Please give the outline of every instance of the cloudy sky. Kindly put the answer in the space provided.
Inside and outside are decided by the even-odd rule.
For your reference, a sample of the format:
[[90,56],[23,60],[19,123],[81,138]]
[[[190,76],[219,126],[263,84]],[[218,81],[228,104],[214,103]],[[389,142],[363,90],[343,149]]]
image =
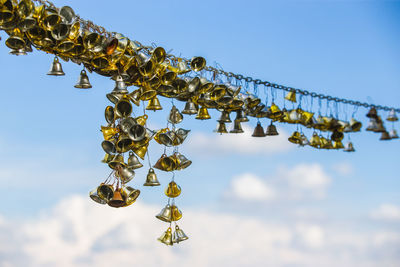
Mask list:
[[[10,56],[4,42],[6,35],[1,31],[0,53],[2,89],[0,106],[3,116],[0,138],[0,175],[2,202],[0,206],[0,266],[102,266],[134,264],[146,266],[230,266],[234,267],[255,266],[400,266],[400,204],[398,162],[400,145],[398,141],[381,142],[378,135],[364,132],[350,136],[358,152],[349,154],[339,151],[319,151],[309,148],[299,148],[286,141],[296,127],[278,124],[279,136],[257,139],[250,137],[256,122],[252,121],[243,126],[246,132],[242,135],[218,135],[213,133],[219,113],[211,112],[212,120],[201,121],[185,116],[182,127],[192,130],[180,151],[194,162],[189,168],[176,174],[176,180],[183,190],[176,203],[183,212],[183,218],[178,223],[190,239],[171,248],[155,241],[168,226],[154,217],[167,202],[163,191],[172,175],[156,172],[163,186],[156,188],[142,187],[149,165],[137,171],[131,185],[143,192],[136,204],[124,209],[114,209],[96,204],[88,198],[88,192],[104,180],[110,170],[99,162],[102,158],[100,125],[104,125],[104,109],[108,104],[105,94],[113,89],[113,81],[93,74],[89,76],[94,88],[85,92],[74,88],[81,68],[71,63],[63,63],[66,77],[52,77],[45,75],[52,60],[51,55],[36,51],[24,57]],[[205,1],[193,3],[189,1],[86,1],[60,1],[54,1],[58,6],[69,5],[81,16],[147,44],[154,43],[185,57],[204,56],[211,65],[220,64],[226,70],[322,93],[390,106],[399,106],[400,70],[400,3],[396,1]],[[164,110],[150,115],[149,123],[152,128],[163,128],[171,102],[161,99]],[[153,143],[150,147],[152,162],[162,154],[162,147]],[[365,109],[360,108],[354,115],[366,125]],[[176,103],[179,109],[183,109],[184,103]],[[262,120],[265,127],[270,123]],[[386,123],[389,130],[393,124]]]

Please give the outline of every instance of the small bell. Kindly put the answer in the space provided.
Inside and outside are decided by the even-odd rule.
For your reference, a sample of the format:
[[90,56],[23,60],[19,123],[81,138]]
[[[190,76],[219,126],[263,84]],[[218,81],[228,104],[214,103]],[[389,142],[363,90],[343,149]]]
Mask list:
[[388,116],[386,120],[391,121],[393,122],[398,121],[398,116],[397,118],[396,111],[393,109],[391,109]]
[[277,120],[278,120],[283,117],[283,113],[278,106],[274,103],[272,103],[268,113],[270,119]]
[[310,143],[307,137],[302,133],[300,138],[300,142],[299,145],[304,147],[305,146],[310,144]]
[[267,128],[266,132],[266,136],[274,136],[279,135],[278,130],[277,132],[276,126],[272,124],[272,121],[271,123]]
[[357,132],[361,130],[362,124],[362,123],[358,121],[353,118],[352,118],[350,122],[350,126],[352,130],[352,132]]
[[285,97],[285,99],[291,102],[296,103],[296,95],[295,91],[290,91]]
[[288,138],[288,141],[295,144],[300,144],[301,140],[301,134],[297,131],[295,131],[292,135],[292,136]]
[[245,110],[239,109],[241,110],[237,110],[237,112],[235,120],[236,122],[236,120],[240,122],[247,122],[250,120],[247,117],[245,112],[243,111]]
[[345,146],[344,150],[342,151],[349,152],[355,152],[355,150],[353,146],[352,142],[348,142]]
[[122,183],[125,184],[129,182],[134,178],[135,174],[134,170],[126,167],[118,167],[117,170],[118,175],[120,178]]
[[182,110],[182,113],[188,115],[193,115],[198,113],[198,111],[196,106],[190,99],[186,102],[184,110]]
[[121,207],[125,205],[125,202],[119,190],[120,189],[118,189],[114,191],[113,197],[107,204],[112,207],[117,208]]
[[371,107],[371,108],[367,114],[366,116],[369,118],[374,119],[376,119],[378,116],[377,111],[375,107]]
[[321,142],[320,138],[317,133],[314,132],[312,138],[310,139],[310,143],[309,145],[315,148],[319,148],[321,146]]
[[187,168],[188,167],[192,164],[192,161],[188,159],[183,155],[177,152],[174,155],[174,156],[176,160],[177,165],[176,169],[178,170],[182,170]]
[[155,173],[153,168],[150,168],[148,174],[147,173],[146,183],[145,181],[144,186],[159,186],[160,184]]
[[368,125],[366,129],[366,131],[371,131],[375,132],[378,128],[378,126],[376,120],[373,118],[371,118]]
[[115,108],[115,112],[116,118],[124,118],[129,116],[132,112],[132,105],[128,97],[122,97],[116,104]]
[[160,212],[160,213],[156,215],[156,218],[165,222],[171,222],[172,220],[172,210],[170,205],[168,203]]
[[334,141],[333,144],[333,149],[343,149],[344,147],[341,141]]
[[386,132],[386,130],[384,126],[383,121],[379,118],[381,117],[378,117],[377,122],[377,127],[374,132],[381,133]]
[[227,128],[226,130],[226,126],[224,122],[218,122],[217,129],[214,131],[221,134],[224,133],[228,133]]
[[136,125],[132,125],[128,131],[129,138],[133,140],[134,142],[138,142],[142,140],[146,137],[146,129],[144,126],[137,124]]
[[117,128],[111,127],[107,127],[101,126],[101,131],[103,134],[104,140],[109,140],[113,138],[119,131]]
[[151,110],[155,111],[158,110],[162,110],[162,106],[160,104],[159,100],[156,96],[152,98],[148,101],[148,104],[146,108],[146,110]]
[[148,148],[148,142],[147,144],[140,147],[133,147],[132,150],[133,152],[143,160],[144,160],[144,158],[147,152]]
[[398,139],[399,137],[396,130],[394,129],[392,130],[391,130],[389,134],[391,139]]
[[252,135],[252,137],[264,137],[267,135],[264,132],[264,131],[263,127],[262,127],[260,122],[258,122],[256,126]]
[[175,228],[175,232],[174,230],[172,241],[173,243],[177,243],[187,240],[188,238],[184,232],[179,228],[180,227],[176,225]]
[[391,140],[391,138],[388,132],[387,131],[383,131],[385,132],[382,132],[380,139],[380,140],[384,141],[389,140]]
[[165,195],[171,198],[175,198],[179,196],[181,193],[181,189],[179,185],[178,185],[173,181],[171,182],[170,182],[168,186],[165,190]]
[[204,120],[210,119],[211,117],[208,112],[207,108],[206,107],[202,107],[198,110],[197,117],[196,115],[195,119]]
[[101,161],[103,163],[107,163],[107,165],[110,161],[111,162],[114,157],[114,155],[111,155],[106,153],[104,157]]
[[221,112],[221,116],[220,117],[217,121],[219,122],[228,123],[232,122],[230,118],[230,114],[229,112],[224,110],[224,111]]
[[132,204],[136,201],[140,194],[140,190],[132,188],[133,187],[128,186],[121,189],[121,193],[126,201],[126,205],[124,206],[128,206]]
[[178,145],[183,143],[183,142],[187,137],[190,131],[191,130],[182,129],[184,128],[180,128],[176,130],[176,136],[178,140],[178,143],[173,145]]
[[203,70],[206,65],[206,60],[202,57],[195,57],[191,59],[190,65],[191,69],[197,72]]
[[119,154],[117,155],[108,163],[109,167],[113,169],[117,169],[118,166],[126,167],[126,164],[124,163],[124,159],[122,154]]
[[177,124],[183,121],[183,116],[175,106],[172,106],[168,119],[169,122],[173,124]]
[[66,74],[63,71],[61,63],[59,61],[58,57],[56,56],[53,61],[49,73],[48,71],[47,75],[58,76],[62,76]]
[[94,201],[99,204],[103,204],[103,205],[107,203],[108,202],[104,199],[100,198],[97,192],[97,188],[93,190],[89,193],[90,198]]
[[112,185],[110,185],[102,183],[98,188],[97,186],[97,194],[99,197],[107,202],[111,200],[113,197],[114,191]]
[[137,169],[143,167],[143,165],[139,160],[137,156],[131,151],[129,154],[128,162],[127,167],[133,169]]
[[229,132],[232,133],[244,133],[244,132],[241,126],[241,121],[236,119],[234,121],[234,128]]
[[166,245],[172,246],[173,245],[172,238],[172,231],[170,227],[162,234],[162,236],[158,238],[158,242],[159,240],[160,242],[165,244]]
[[85,70],[82,70],[80,74],[80,76],[78,82],[74,87],[76,88],[83,89],[87,89],[92,88],[92,85],[91,85],[87,74]]

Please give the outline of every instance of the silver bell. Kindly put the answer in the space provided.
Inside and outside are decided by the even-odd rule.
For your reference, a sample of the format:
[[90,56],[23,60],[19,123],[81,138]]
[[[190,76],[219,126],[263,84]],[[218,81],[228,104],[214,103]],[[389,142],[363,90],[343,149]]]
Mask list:
[[391,109],[388,116],[386,120],[394,122],[394,121],[398,121],[398,117],[397,117],[395,109]]
[[396,130],[394,129],[390,131],[389,135],[391,138],[392,139],[398,139],[399,137]]
[[186,103],[185,106],[184,110],[182,110],[182,113],[188,115],[193,115],[198,113],[198,110],[195,104],[189,99]]
[[62,76],[66,74],[63,71],[61,63],[59,61],[58,57],[55,57],[52,64],[50,69],[47,75],[58,76]]
[[188,239],[187,235],[183,232],[184,231],[180,229],[178,225],[176,225],[175,230],[173,234],[172,241],[174,243],[178,243],[184,241]]
[[137,156],[131,151],[129,154],[128,162],[127,167],[133,169],[137,169],[143,167],[143,165],[139,160]]
[[352,142],[348,142],[345,146],[344,150],[342,151],[349,152],[355,152],[355,150],[353,146]]
[[232,133],[242,133],[244,132],[241,126],[241,121],[236,119],[234,121],[234,128],[229,132]]
[[114,94],[127,94],[128,92],[127,87],[121,75],[118,75],[115,81],[116,82],[115,87],[112,92]]
[[172,106],[172,108],[169,115],[168,119],[168,123],[169,122],[173,124],[177,124],[183,121],[183,116],[175,106]]
[[92,88],[92,85],[91,85],[87,74],[85,70],[82,70],[80,74],[80,75],[79,79],[77,83],[74,87],[76,88],[83,89],[87,89]]

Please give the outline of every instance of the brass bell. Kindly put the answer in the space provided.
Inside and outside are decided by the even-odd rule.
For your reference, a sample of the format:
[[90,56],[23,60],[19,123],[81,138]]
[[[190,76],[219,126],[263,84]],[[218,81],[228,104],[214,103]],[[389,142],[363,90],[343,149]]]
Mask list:
[[289,118],[292,122],[297,123],[299,123],[301,121],[302,117],[301,113],[298,111],[302,111],[299,109],[294,109],[289,112]]
[[140,98],[141,92],[138,88],[138,90],[134,90],[134,91],[128,94],[129,99],[133,102],[131,103],[133,103],[138,106],[140,105]]
[[126,164],[124,162],[124,158],[122,154],[119,154],[117,155],[108,163],[109,167],[113,169],[117,169],[118,167],[119,166],[126,167]]
[[126,206],[128,206],[132,204],[136,201],[140,194],[140,190],[132,188],[133,187],[128,186],[122,189],[121,188],[121,193],[126,201]]
[[245,112],[243,111],[245,110],[239,109],[241,110],[237,110],[235,121],[237,120],[238,121],[243,122],[247,122],[250,120],[247,117]]
[[295,131],[292,135],[292,136],[287,139],[292,143],[296,144],[300,144],[301,140],[301,134],[297,131]]
[[350,126],[353,132],[357,132],[361,130],[362,124],[362,123],[358,121],[353,118],[352,118],[350,122]]
[[173,245],[172,238],[172,231],[170,227],[162,234],[162,236],[158,238],[158,242],[159,240],[160,242],[165,244],[166,245],[172,246]]
[[115,115],[120,118],[126,117],[130,115],[132,112],[132,105],[130,102],[128,97],[122,97],[118,102],[115,107]]
[[241,121],[236,119],[234,121],[234,126],[232,130],[231,129],[229,133],[244,133],[244,132],[241,126]]
[[221,112],[221,116],[220,117],[217,121],[219,122],[228,123],[232,122],[230,118],[230,114],[229,112],[224,110],[224,111]]
[[228,133],[226,126],[224,122],[218,122],[217,129],[216,128],[215,132],[223,134],[221,133]]
[[262,127],[260,122],[258,122],[256,126],[252,135],[252,137],[264,137],[267,135],[264,132],[264,131],[263,127]]
[[340,141],[344,138],[344,134],[343,133],[336,130],[335,129],[332,133],[331,138],[331,140],[336,141]]
[[291,102],[295,103],[297,102],[296,99],[296,95],[295,91],[290,91],[285,97],[285,99]]
[[206,60],[202,57],[195,57],[191,59],[190,65],[191,69],[197,72],[203,70],[206,65]]
[[87,89],[92,88],[92,85],[91,85],[87,74],[85,70],[82,70],[80,74],[80,75],[79,79],[77,83],[74,87],[76,88],[83,89]]
[[188,115],[193,115],[198,113],[198,110],[195,104],[189,99],[186,103],[185,106],[184,110],[182,110],[182,113]]
[[132,125],[130,129],[128,131],[129,138],[133,140],[134,142],[138,142],[142,140],[146,137],[146,130],[144,126],[137,124],[136,125]]
[[18,29],[14,29],[7,40],[6,40],[5,44],[11,49],[17,50],[22,49],[26,46],[26,43],[24,38],[24,34]]
[[371,118],[368,125],[366,129],[366,131],[373,131],[375,132],[378,128],[378,126],[376,120],[377,119]]
[[188,78],[187,83],[188,83],[187,90],[188,92],[192,94],[193,93],[199,92],[199,89],[201,85],[201,81],[199,77],[195,77],[193,78]]
[[181,189],[179,185],[178,185],[173,181],[171,182],[170,182],[168,186],[165,190],[165,195],[171,198],[175,198],[179,196],[181,193]]
[[105,140],[109,140],[111,139],[119,132],[117,128],[111,127],[107,127],[101,126],[101,130],[103,134]]
[[112,186],[113,185],[110,185],[102,183],[97,189],[97,195],[102,199],[107,202],[111,200],[112,199],[114,194],[114,190]]
[[394,129],[392,129],[389,134],[391,139],[398,139],[399,137],[396,130]]
[[102,147],[105,152],[105,153],[110,154],[114,154],[116,153],[116,149],[115,144],[116,140],[115,139],[111,139],[109,140],[104,140],[101,144]]
[[51,31],[54,27],[60,23],[61,19],[61,18],[58,13],[57,10],[50,8],[46,8],[44,16],[42,23],[42,25],[46,30],[50,30]]
[[148,173],[147,175],[146,182],[142,185],[147,186],[159,186],[160,184],[155,173],[153,168],[150,168]]
[[177,164],[176,170],[182,170],[187,168],[188,167],[192,164],[192,161],[188,159],[183,155],[177,152],[174,155],[175,160]]
[[268,113],[269,114],[269,118],[274,120],[278,120],[283,117],[283,113],[278,106],[274,103],[272,103]]
[[329,143],[330,140],[329,140],[324,137],[320,136],[320,148],[323,149],[331,149],[332,145],[330,141]]
[[371,109],[369,111],[366,116],[369,118],[373,119],[377,119],[378,117],[377,111],[375,107],[371,107]]
[[61,63],[59,61],[58,57],[56,56],[53,61],[49,73],[48,71],[47,75],[58,76],[62,76],[66,74],[63,71]]
[[124,184],[128,183],[129,182],[134,178],[135,174],[134,170],[127,167],[117,167],[117,172],[119,177],[121,178],[121,182]]
[[172,221],[177,221],[181,219],[182,217],[182,213],[175,204],[172,204],[171,207],[171,213]]
[[384,128],[383,121],[379,118],[381,117],[378,117],[377,122],[377,127],[374,132],[382,133],[386,131],[385,126]]
[[353,146],[352,142],[348,142],[345,146],[344,150],[342,151],[349,152],[355,152],[355,150]]
[[391,109],[387,118],[386,119],[386,120],[394,122],[394,121],[398,121],[398,117],[397,117],[395,109]]
[[60,8],[59,13],[60,16],[62,20],[66,23],[71,24],[73,20],[74,20],[76,16],[72,8],[68,6],[64,6]]
[[138,124],[143,126],[145,125],[148,118],[149,117],[145,114],[141,116],[135,118],[135,120],[137,123]]
[[247,94],[249,95],[245,98],[245,102],[248,108],[253,108],[258,105],[261,101],[258,97],[252,94]]
[[276,126],[272,124],[272,121],[271,123],[267,128],[266,132],[266,136],[274,136],[279,135],[278,130],[277,132]]
[[144,101],[153,99],[157,95],[157,91],[155,91],[152,87],[147,84],[143,84],[143,85],[140,89],[140,100],[144,100]]
[[105,204],[108,202],[104,199],[99,197],[99,196],[97,192],[97,188],[93,190],[89,193],[90,198],[94,201],[99,204]]
[[135,154],[131,151],[129,154],[128,163],[127,162],[127,167],[131,169],[137,169],[143,167],[143,165],[139,160]]
[[124,118],[120,121],[119,126],[120,130],[124,133],[128,134],[129,136],[129,132],[134,125],[138,125],[135,119],[131,117],[127,117],[125,118]]
[[187,130],[182,128],[178,128],[176,131],[176,136],[179,141],[180,142],[176,142],[178,143],[173,145],[178,145],[183,143],[183,142],[187,137],[190,131],[191,130]]
[[176,136],[175,132],[171,131],[166,131],[168,132],[162,133],[159,136],[159,140],[161,143],[162,144],[166,146],[173,146],[174,140],[176,137]]
[[175,228],[175,232],[174,230],[172,241],[173,243],[177,243],[187,240],[188,238],[184,232],[176,225]]
[[333,144],[333,149],[343,149],[344,147],[344,146],[341,141],[334,141]]
[[312,138],[310,139],[310,143],[309,145],[315,148],[319,148],[321,146],[321,142],[320,138],[316,132],[314,132]]
[[310,144],[310,143],[306,136],[302,133],[300,139],[300,141],[299,145],[304,147],[305,146]]
[[388,132],[387,131],[383,131],[385,132],[382,132],[380,139],[380,140],[384,141],[389,140],[391,140],[391,138]]
[[118,189],[114,191],[113,197],[107,204],[112,207],[117,208],[121,207],[125,205],[125,200],[123,198],[119,189]]
[[106,153],[104,157],[101,161],[103,163],[107,163],[107,165],[110,161],[111,162],[115,155],[108,154]]
[[172,210],[170,205],[168,203],[160,212],[160,213],[156,215],[156,219],[157,218],[162,221],[167,222],[171,222],[173,218],[172,217]]
[[204,120],[210,119],[211,117],[208,112],[207,108],[206,107],[202,107],[198,110],[197,117],[196,115],[195,119]]
[[148,101],[148,104],[146,108],[146,110],[151,110],[155,111],[158,110],[162,110],[162,106],[160,104],[159,100],[156,96],[152,98]]
[[124,95],[122,94],[117,93],[113,91],[110,93],[106,94],[107,99],[114,104],[116,104],[121,100]]
[[173,124],[177,124],[183,121],[183,116],[175,106],[176,105],[173,105],[169,114],[168,121]]
[[133,144],[133,141],[128,135],[124,134],[120,134],[118,140],[115,145],[117,152],[122,153],[124,153],[130,150]]
[[140,147],[133,147],[132,150],[133,152],[143,160],[144,160],[144,158],[148,149],[148,142],[147,144]]
[[168,71],[164,73],[161,78],[161,83],[164,85],[171,85],[175,79],[176,79],[177,75],[176,73],[171,71]]
[[176,169],[177,165],[175,160],[171,157],[167,157],[164,153],[153,167],[164,171],[173,171]]
[[161,47],[158,47],[151,51],[151,58],[155,63],[159,64],[163,63],[166,57],[166,53],[165,49]]
[[304,125],[309,125],[312,121],[314,114],[315,113],[304,111],[301,114],[301,118],[300,122]]

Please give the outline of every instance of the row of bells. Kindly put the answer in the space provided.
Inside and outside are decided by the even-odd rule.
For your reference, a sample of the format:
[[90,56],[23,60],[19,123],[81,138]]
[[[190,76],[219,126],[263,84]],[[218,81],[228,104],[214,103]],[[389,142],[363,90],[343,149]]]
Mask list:
[[157,240],[166,245],[173,246],[171,245],[179,243],[188,239],[188,236],[176,225],[173,234],[170,226]]
[[345,145],[343,145],[342,141],[344,137],[343,133],[337,131],[332,133],[330,138],[326,138],[314,132],[310,140],[302,133],[295,131],[288,139],[289,142],[302,146],[309,146],[320,149],[344,149],[345,152],[354,152],[355,150],[353,146],[352,142],[349,142]]

